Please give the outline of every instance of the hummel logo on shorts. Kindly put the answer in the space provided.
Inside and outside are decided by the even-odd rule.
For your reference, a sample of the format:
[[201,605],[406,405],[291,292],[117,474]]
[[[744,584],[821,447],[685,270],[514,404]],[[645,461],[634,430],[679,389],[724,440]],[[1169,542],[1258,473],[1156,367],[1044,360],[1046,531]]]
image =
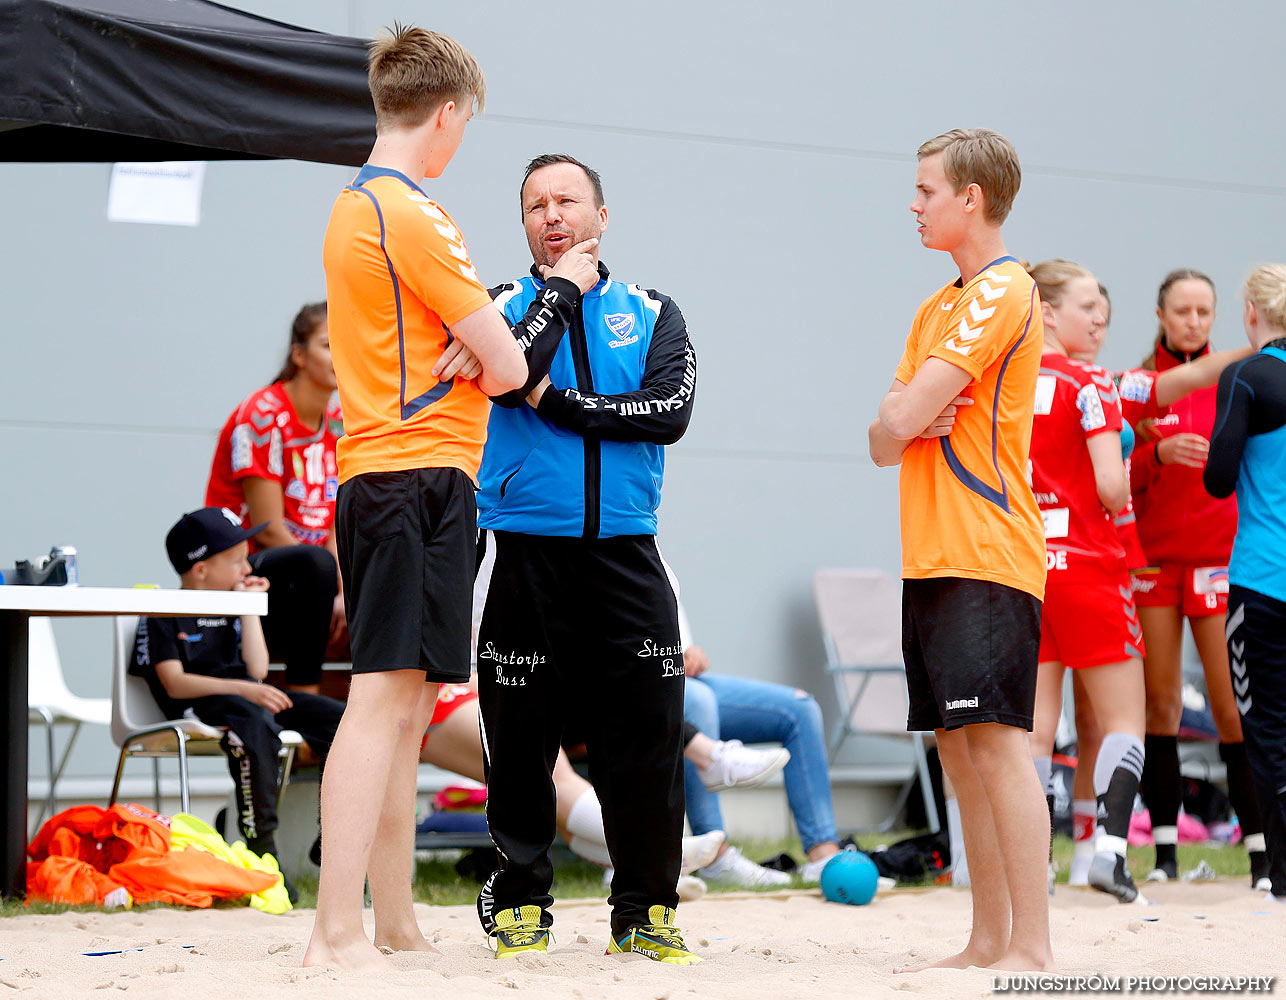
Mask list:
[[959,699],[946,702],[945,709],[950,710],[966,708],[979,708],[979,697],[965,699]]

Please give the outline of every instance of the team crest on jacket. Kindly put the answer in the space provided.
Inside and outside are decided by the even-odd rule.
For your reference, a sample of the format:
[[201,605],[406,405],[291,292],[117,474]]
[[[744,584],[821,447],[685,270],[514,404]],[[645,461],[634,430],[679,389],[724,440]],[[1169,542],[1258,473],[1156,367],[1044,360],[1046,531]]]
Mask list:
[[630,336],[635,324],[635,318],[633,314],[627,313],[623,314],[605,314],[604,320],[610,331],[617,337],[609,342],[609,346],[614,349],[630,345],[638,341],[638,334]]

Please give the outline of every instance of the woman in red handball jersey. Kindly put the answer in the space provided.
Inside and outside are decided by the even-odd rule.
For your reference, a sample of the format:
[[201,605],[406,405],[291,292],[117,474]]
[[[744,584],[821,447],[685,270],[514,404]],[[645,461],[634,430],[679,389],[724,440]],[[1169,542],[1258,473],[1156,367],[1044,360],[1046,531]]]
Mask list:
[[1113,517],[1128,503],[1129,487],[1121,449],[1122,418],[1117,392],[1110,371],[1069,355],[1093,355],[1105,329],[1106,315],[1097,279],[1083,267],[1066,260],[1050,260],[1030,268],[1040,296],[1046,343],[1037,384],[1031,451],[1032,486],[1046,527],[1047,573],[1032,746],[1038,772],[1051,798],[1051,758],[1061,706],[1064,668],[1074,669],[1090,702],[1102,736],[1094,767],[1093,786],[1102,822],[1088,876],[1089,884],[1128,903],[1139,895],[1124,861],[1129,821],[1143,765],[1144,695],[1140,630],[1131,592],[1125,553]]
[[305,305],[293,320],[288,351],[282,370],[271,384],[250,395],[234,410],[220,433],[207,487],[206,505],[227,507],[241,516],[244,525],[264,525],[251,542],[250,562],[255,574],[270,580],[268,614],[263,623],[271,657],[286,664],[286,687],[317,693],[329,644],[336,656],[346,656],[346,624],[333,533],[337,486],[336,441],[344,430],[335,397],[336,379],[330,356],[326,302]]
[[[1237,814],[1251,862],[1253,885],[1268,875],[1262,826],[1230,675],[1224,632],[1228,589],[1227,567],[1237,524],[1236,498],[1216,499],[1205,491],[1202,478],[1215,418],[1216,389],[1207,387],[1181,398],[1138,426],[1140,442],[1131,459],[1131,483],[1139,534],[1149,566],[1134,574],[1135,596],[1146,642],[1145,675],[1147,697],[1146,762],[1141,791],[1151,813],[1156,859],[1149,881],[1176,878],[1177,815],[1182,800],[1176,739],[1181,715],[1181,668],[1183,621],[1187,618],[1204,670],[1210,706],[1220,739],[1220,756],[1226,764],[1230,799]],[[1215,289],[1209,277],[1194,270],[1176,270],[1167,275],[1158,291],[1157,310],[1160,326],[1153,352],[1141,366],[1161,374],[1209,353],[1209,337],[1215,314]]]
[[[1167,407],[1193,391],[1215,386],[1224,368],[1250,355],[1251,348],[1244,348],[1210,353],[1162,372],[1136,369],[1114,375],[1118,385],[1123,420],[1121,436],[1125,467],[1129,471],[1135,440],[1132,425],[1156,418],[1159,408]],[[1094,719],[1092,708],[1081,682],[1082,673],[1073,673],[1073,690],[1076,708],[1077,768],[1073,791],[1073,818],[1075,849],[1069,870],[1068,885],[1086,885],[1093,856],[1097,806],[1094,797],[1092,776],[1101,734]],[[1132,574],[1148,565],[1138,534],[1133,504],[1127,500],[1126,506],[1114,519],[1126,554],[1127,566]],[[1111,321],[1111,305],[1107,290],[1100,282],[1099,288],[1105,313],[1104,332]],[[1100,337],[1093,352],[1072,354],[1079,360],[1094,362],[1104,340]]]

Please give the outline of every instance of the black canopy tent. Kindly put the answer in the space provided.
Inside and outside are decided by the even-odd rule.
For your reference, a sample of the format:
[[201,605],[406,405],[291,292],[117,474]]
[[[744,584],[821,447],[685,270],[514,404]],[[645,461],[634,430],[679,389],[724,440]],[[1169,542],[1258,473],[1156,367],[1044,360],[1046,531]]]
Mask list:
[[0,0],[0,162],[83,162],[287,158],[356,166],[364,162],[374,140],[374,114],[366,82],[364,41],[277,22],[205,0],[90,0],[77,4],[45,0]]

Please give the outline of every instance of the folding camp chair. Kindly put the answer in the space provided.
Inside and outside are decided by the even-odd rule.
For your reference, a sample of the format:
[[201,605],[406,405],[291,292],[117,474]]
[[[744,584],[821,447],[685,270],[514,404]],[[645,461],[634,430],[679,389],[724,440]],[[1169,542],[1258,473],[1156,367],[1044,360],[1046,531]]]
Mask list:
[[[190,812],[188,756],[222,756],[224,752],[220,744],[225,729],[209,726],[192,716],[167,719],[144,680],[128,673],[138,619],[134,616],[119,616],[113,620],[114,641],[111,730],[113,739],[120,751],[109,804],[115,804],[126,760],[134,755],[153,759],[153,781],[156,812],[162,812],[158,760],[162,757],[177,757],[179,761],[181,812]],[[294,730],[284,730],[278,735],[282,744],[278,794],[279,807],[287,784],[296,749],[304,740]]]
[[813,587],[827,658],[826,668],[834,680],[841,716],[829,748],[831,760],[852,735],[868,734],[909,739],[912,747],[912,762],[893,809],[881,828],[890,829],[902,810],[918,777],[930,831],[937,832],[941,827],[929,773],[923,732],[906,733],[907,695],[901,644],[901,603],[899,582],[880,570],[822,569],[814,574]]

